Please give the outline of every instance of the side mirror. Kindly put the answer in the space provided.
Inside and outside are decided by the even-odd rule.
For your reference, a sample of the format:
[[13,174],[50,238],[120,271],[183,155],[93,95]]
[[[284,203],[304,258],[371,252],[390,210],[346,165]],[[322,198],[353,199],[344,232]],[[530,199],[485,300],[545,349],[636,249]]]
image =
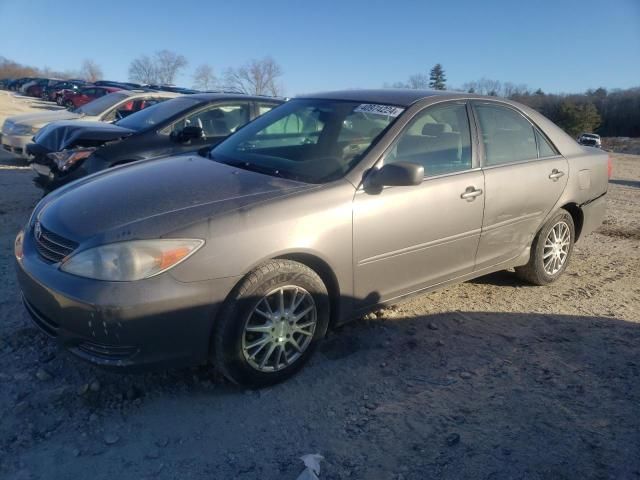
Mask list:
[[367,176],[366,187],[373,190],[380,190],[385,186],[413,186],[421,184],[424,178],[424,167],[418,164],[409,162],[388,163],[378,170],[373,171]]
[[193,140],[203,138],[203,128],[196,126],[186,126],[180,131],[175,135],[176,140],[182,143],[187,143]]
[[202,157],[209,158],[209,154],[211,150],[211,145],[206,145],[208,146],[203,147],[198,150],[197,149],[197,154]]

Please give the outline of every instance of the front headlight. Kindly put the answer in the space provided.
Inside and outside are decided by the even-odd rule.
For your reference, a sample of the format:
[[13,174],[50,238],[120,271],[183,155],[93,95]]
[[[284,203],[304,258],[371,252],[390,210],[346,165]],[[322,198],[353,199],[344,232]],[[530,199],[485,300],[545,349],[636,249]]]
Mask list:
[[33,126],[21,124],[14,124],[12,131],[13,134],[18,135],[32,135],[38,132],[39,128]]
[[47,154],[47,157],[53,161],[61,172],[66,172],[76,163],[89,157],[96,149],[94,146],[89,148],[85,148],[70,150],[64,150],[59,152],[55,152]]
[[205,242],[199,239],[159,239],[157,240],[142,240],[121,242],[104,245],[86,250],[73,255],[60,266],[61,270],[74,275],[87,278],[109,281],[133,281],[152,277],[176,266],[198,250]]

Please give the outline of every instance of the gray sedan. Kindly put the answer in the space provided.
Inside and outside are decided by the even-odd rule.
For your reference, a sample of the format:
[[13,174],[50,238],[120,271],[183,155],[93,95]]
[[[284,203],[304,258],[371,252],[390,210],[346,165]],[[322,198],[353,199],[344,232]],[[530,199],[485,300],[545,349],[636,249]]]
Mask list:
[[515,102],[471,95],[407,90],[329,92],[294,99],[253,121],[207,153],[171,157],[124,166],[74,182],[41,200],[15,243],[17,270],[26,308],[40,328],[78,356],[101,366],[119,368],[212,363],[234,382],[257,386],[274,383],[292,375],[306,362],[328,329],[386,303],[514,266],[522,279],[541,286],[555,281],[567,267],[575,241],[591,232],[603,220],[608,182],[608,155],[597,149],[581,146],[540,114]]

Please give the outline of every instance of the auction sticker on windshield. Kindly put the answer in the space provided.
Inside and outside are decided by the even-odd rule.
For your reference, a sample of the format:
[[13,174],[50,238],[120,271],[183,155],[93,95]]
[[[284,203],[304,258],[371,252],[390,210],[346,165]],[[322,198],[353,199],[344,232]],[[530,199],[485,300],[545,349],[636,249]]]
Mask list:
[[355,108],[354,113],[365,113],[395,117],[399,116],[404,110],[404,108],[397,107],[388,105],[376,104],[362,104]]

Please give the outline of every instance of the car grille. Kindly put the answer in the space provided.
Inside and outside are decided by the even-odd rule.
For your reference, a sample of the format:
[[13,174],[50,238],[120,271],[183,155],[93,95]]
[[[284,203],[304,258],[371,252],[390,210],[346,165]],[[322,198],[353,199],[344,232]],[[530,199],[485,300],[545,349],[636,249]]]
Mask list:
[[23,296],[23,302],[27,310],[35,324],[47,335],[53,338],[57,337],[58,333],[59,325],[54,321],[50,319],[43,314],[37,309]]
[[137,353],[138,347],[128,346],[105,345],[92,342],[85,341],[78,344],[75,348],[77,353],[83,353],[89,357],[102,359],[108,361],[118,361],[125,360]]
[[37,251],[42,258],[49,263],[57,263],[61,261],[70,254],[77,248],[78,244],[52,232],[47,229],[38,222],[37,222],[34,231]]

